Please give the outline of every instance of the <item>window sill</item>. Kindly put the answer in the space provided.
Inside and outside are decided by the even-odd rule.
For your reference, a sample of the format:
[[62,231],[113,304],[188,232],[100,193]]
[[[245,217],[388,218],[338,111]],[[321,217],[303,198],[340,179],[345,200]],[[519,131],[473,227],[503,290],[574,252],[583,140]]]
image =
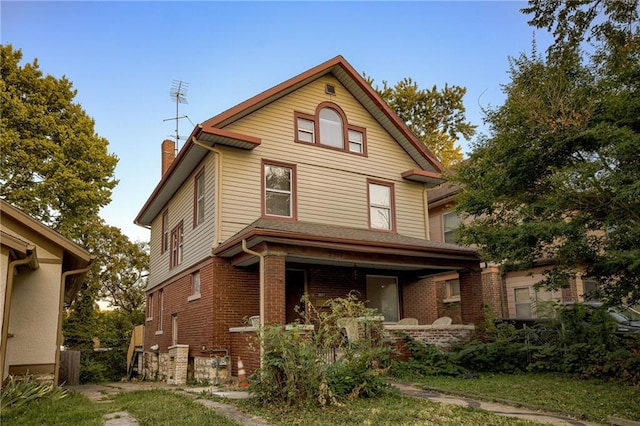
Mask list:
[[199,293],[195,294],[194,294],[188,297],[187,300],[189,302],[200,299],[201,298],[201,294]]
[[153,317],[147,317],[146,320],[146,322],[150,322],[153,321]]
[[156,337],[157,335],[161,335],[163,334],[163,330],[159,330],[155,332]]
[[448,298],[443,300],[443,303],[453,303],[460,302],[460,296],[453,296],[455,297]]

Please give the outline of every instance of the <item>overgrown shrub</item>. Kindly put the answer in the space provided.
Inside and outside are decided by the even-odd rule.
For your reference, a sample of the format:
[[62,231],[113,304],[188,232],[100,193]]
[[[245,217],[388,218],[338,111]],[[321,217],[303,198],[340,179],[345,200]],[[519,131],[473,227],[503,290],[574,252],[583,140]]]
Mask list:
[[405,362],[394,362],[391,367],[390,373],[395,377],[402,379],[410,379],[416,376],[423,377],[438,375],[453,376],[458,376],[466,374],[468,370],[457,363],[453,358],[454,352],[447,351],[441,347],[416,340],[409,336],[405,336],[406,342],[411,355],[409,360]]
[[[279,326],[266,327],[261,330],[261,340],[264,350],[262,366],[250,377],[250,390],[264,406],[288,407],[313,404],[321,406],[336,403],[343,398],[371,397],[379,395],[389,389],[381,372],[390,362],[390,349],[382,346],[382,325],[380,321],[365,321],[378,315],[377,311],[365,307],[354,293],[344,298],[331,299],[322,309],[316,309],[307,299],[304,315],[307,321],[315,326],[313,333],[306,331],[295,325],[289,329]],[[348,341],[338,326],[340,318],[360,318],[363,331],[360,338],[355,341]]]
[[577,305],[570,308],[559,308],[553,318],[537,322],[535,326],[518,329],[509,323],[497,322],[486,312],[486,321],[477,327],[477,334],[473,340],[446,352],[434,347],[410,341],[412,357],[408,362],[395,364],[392,371],[396,377],[405,378],[430,375],[455,374],[459,371],[509,373],[525,371],[532,372],[558,372],[572,374],[580,377],[604,380],[615,379],[633,385],[640,384],[640,336],[629,335],[622,338],[615,334],[616,324],[603,308],[596,309]]
[[390,387],[383,374],[390,359],[390,348],[381,346],[370,346],[365,344],[360,347],[352,347],[343,357],[328,366],[326,377],[328,387],[334,397],[353,399],[363,397],[368,398],[382,395],[389,391]]
[[10,376],[0,392],[0,417],[7,414],[11,411],[25,406],[30,403],[37,400],[44,399],[58,400],[67,396],[67,390],[57,387],[52,384],[40,383],[31,376],[28,375],[19,377],[15,376]]
[[301,333],[298,327],[288,330],[278,326],[263,328],[264,353],[262,367],[253,374],[250,381],[251,385],[250,389],[264,405],[276,404],[287,406],[301,405],[318,399],[320,392],[320,386],[324,378],[324,372],[325,366],[320,358],[320,353],[317,349],[314,340],[311,336]]
[[101,362],[95,360],[91,355],[85,357],[85,354],[81,354],[79,380],[81,384],[92,383],[99,383],[107,381],[105,374],[106,370],[106,366]]

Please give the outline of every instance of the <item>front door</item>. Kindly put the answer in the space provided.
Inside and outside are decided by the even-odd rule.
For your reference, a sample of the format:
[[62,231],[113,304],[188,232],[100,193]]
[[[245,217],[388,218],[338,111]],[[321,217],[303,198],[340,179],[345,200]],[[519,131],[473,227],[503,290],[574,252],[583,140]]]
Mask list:
[[299,312],[304,311],[304,305],[301,300],[305,292],[305,270],[287,269],[286,272],[285,282],[286,292],[286,323],[290,323],[296,320],[303,322]]

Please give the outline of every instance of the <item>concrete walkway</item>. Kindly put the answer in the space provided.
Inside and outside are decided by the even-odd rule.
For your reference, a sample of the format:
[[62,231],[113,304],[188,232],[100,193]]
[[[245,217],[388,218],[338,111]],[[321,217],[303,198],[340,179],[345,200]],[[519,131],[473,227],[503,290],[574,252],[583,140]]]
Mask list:
[[[199,397],[204,393],[208,393],[222,398],[233,399],[247,398],[249,394],[245,391],[226,390],[213,387],[180,387],[160,382],[141,382],[135,383],[122,382],[100,385],[91,385],[69,386],[68,389],[81,393],[97,403],[106,402],[116,393],[141,390],[162,389],[174,391],[188,396],[197,402],[234,421],[243,426],[270,426],[264,420],[241,411],[232,405],[206,399]],[[597,426],[600,424],[575,419],[565,416],[517,406],[515,401],[512,405],[477,399],[463,395],[453,395],[433,390],[425,390],[413,385],[393,382],[393,384],[404,395],[436,402],[476,408],[488,411],[499,415],[529,420],[543,424],[548,424],[558,426]],[[132,426],[140,424],[128,412],[118,412],[106,415],[104,426]]]
[[549,413],[517,406],[515,402],[511,405],[475,399],[467,396],[446,394],[438,391],[430,390],[425,390],[415,386],[407,384],[394,382],[393,385],[400,390],[403,395],[430,400],[434,402],[452,404],[467,407],[471,407],[485,410],[500,415],[508,417],[513,417],[538,422],[544,424],[549,424],[559,426],[597,426],[601,424],[578,420],[558,414]]

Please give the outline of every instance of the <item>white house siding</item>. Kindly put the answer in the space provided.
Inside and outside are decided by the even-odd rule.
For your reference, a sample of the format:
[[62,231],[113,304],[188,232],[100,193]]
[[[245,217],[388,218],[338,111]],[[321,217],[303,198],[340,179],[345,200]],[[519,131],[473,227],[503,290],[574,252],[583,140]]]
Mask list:
[[[235,149],[224,149],[222,239],[228,238],[261,216],[261,159],[295,163],[297,171],[297,190],[298,220],[318,223],[335,224],[366,229],[368,225],[367,178],[374,178],[394,184],[395,190],[397,231],[401,234],[425,239],[424,207],[422,195],[423,185],[401,179],[401,172],[419,167],[347,90],[333,76],[325,76],[228,126],[228,130],[261,138],[263,143],[252,151],[243,151]],[[366,128],[367,157],[310,145],[294,143],[294,111],[314,115],[317,104],[329,100],[340,106],[346,114],[349,124]],[[326,82],[336,86],[336,96],[330,96],[324,93]]]
[[[150,237],[150,271],[148,288],[152,288],[210,255],[215,236],[215,166],[215,156],[210,152],[201,163],[194,170],[168,204],[152,222]],[[170,269],[170,249],[161,254],[162,230],[162,213],[168,209],[169,233],[182,221],[184,226],[183,257],[181,265],[175,268]],[[195,228],[193,227],[194,207],[194,177],[204,168],[205,177],[205,214],[204,221]]]
[[[57,344],[57,321],[53,320],[58,318],[60,298],[60,280],[62,266],[61,259],[62,254],[59,250],[59,256],[55,258],[45,258],[39,257],[39,269],[26,272],[16,275],[13,285],[12,303],[9,322],[10,326],[9,332],[14,335],[7,342],[7,357],[6,368],[11,365],[29,365],[54,364]],[[24,315],[29,311],[31,315]]]

